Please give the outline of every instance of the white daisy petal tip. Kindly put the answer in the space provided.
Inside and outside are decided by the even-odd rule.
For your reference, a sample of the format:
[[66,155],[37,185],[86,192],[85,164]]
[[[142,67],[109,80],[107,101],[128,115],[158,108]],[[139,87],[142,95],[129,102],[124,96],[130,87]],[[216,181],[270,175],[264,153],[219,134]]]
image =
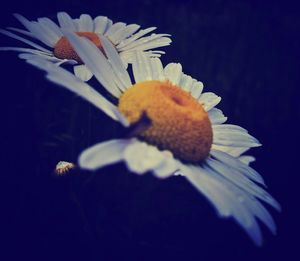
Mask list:
[[141,175],[153,170],[154,169],[158,167],[162,164],[164,160],[164,156],[163,155],[156,147],[149,145],[144,142],[141,142],[136,140],[134,143],[127,147],[125,151],[124,152],[124,159],[127,166],[129,170],[137,174]]
[[93,75],[89,69],[84,65],[77,65],[73,67],[75,76],[82,80],[86,82],[90,80],[91,79]]
[[164,179],[170,177],[174,175],[178,169],[178,165],[176,162],[176,161],[173,156],[172,152],[168,151],[162,151],[162,153],[164,156],[165,157],[163,162],[157,167],[153,170],[154,175],[159,178],[162,179]]
[[164,74],[165,78],[171,82],[171,83],[175,85],[179,85],[180,84],[180,80],[182,76],[182,65],[179,63],[170,63],[166,65],[164,69]]

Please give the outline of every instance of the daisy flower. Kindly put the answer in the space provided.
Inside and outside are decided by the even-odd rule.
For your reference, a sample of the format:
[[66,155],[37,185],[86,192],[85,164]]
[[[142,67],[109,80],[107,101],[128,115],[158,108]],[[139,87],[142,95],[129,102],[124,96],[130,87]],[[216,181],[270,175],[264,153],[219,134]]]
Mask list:
[[280,211],[280,206],[274,198],[263,188],[265,184],[261,176],[253,169],[242,161],[252,161],[253,158],[243,159],[239,158],[240,154],[252,147],[262,145],[243,128],[233,124],[225,124],[226,118],[221,111],[214,107],[220,102],[221,98],[211,92],[202,92],[203,84],[182,72],[181,64],[171,63],[164,68],[158,58],[150,58],[141,52],[137,52],[135,60],[132,65],[134,83],[124,66],[114,46],[105,38],[101,37],[102,45],[108,59],[88,40],[77,36],[73,33],[65,33],[68,39],[80,57],[107,91],[118,99],[117,107],[97,92],[93,88],[62,68],[40,59],[28,60],[28,62],[46,71],[48,79],[76,93],[97,107],[113,119],[117,121],[127,129],[128,136],[99,143],[83,151],[79,157],[79,166],[84,169],[93,170],[122,161],[126,164],[129,170],[140,175],[150,172],[160,178],[166,178],[175,175],[181,175],[185,178],[212,203],[220,217],[233,217],[244,229],[257,245],[262,245],[262,235],[256,219],[262,221],[275,235],[276,227],[273,219],[262,203],[266,203]]
[[[1,33],[24,43],[30,46],[30,48],[16,47],[1,47],[0,50],[8,51],[6,50],[21,52],[19,58],[28,59],[33,56],[39,56],[58,65],[68,63],[74,65],[74,71],[75,75],[85,81],[87,81],[92,77],[91,73],[83,63],[70,44],[66,37],[64,37],[62,31],[66,30],[74,32],[78,35],[87,38],[101,50],[103,51],[102,44],[100,40],[99,35],[110,41],[116,49],[125,65],[131,63],[134,51],[138,50],[146,52],[150,57],[158,57],[165,52],[156,50],[151,50],[160,47],[169,45],[171,41],[167,34],[153,34],[145,36],[156,29],[156,27],[151,27],[146,29],[140,30],[140,26],[136,24],[127,24],[120,22],[114,23],[105,16],[98,16],[92,20],[91,15],[83,14],[77,19],[73,19],[65,12],[57,13],[58,25],[48,18],[38,18],[37,21],[30,21],[18,13],[14,15],[22,24],[27,30],[10,27],[6,30],[0,30]],[[43,45],[38,44],[35,40],[40,41]],[[24,36],[13,33],[12,31],[19,33]]]

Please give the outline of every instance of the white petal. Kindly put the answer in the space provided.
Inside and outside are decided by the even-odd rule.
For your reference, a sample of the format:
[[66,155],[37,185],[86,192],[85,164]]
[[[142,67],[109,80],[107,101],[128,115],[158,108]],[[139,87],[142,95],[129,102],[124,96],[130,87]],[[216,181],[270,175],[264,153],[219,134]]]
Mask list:
[[31,22],[28,20],[23,16],[19,14],[14,14],[14,15],[24,26],[24,27],[32,33],[32,36],[38,39],[48,46],[52,47],[51,40],[51,36],[47,35],[47,30],[45,30],[43,26],[36,22]]
[[131,24],[129,25],[128,25],[124,28],[122,28],[117,31],[109,36],[109,39],[115,44],[113,45],[117,45],[130,36],[137,31],[140,27],[139,25],[135,24]]
[[60,12],[57,14],[57,18],[59,22],[61,28],[69,31],[76,32],[77,30],[77,29],[73,20],[66,12]]
[[245,156],[240,156],[238,159],[245,164],[248,165],[253,162],[255,161],[255,157],[247,155],[243,155]]
[[44,27],[44,28],[51,37],[52,41],[52,46],[54,46],[57,42],[63,35],[61,31],[57,25],[51,20],[48,18],[39,18],[38,21],[40,25]]
[[153,170],[155,176],[159,178],[166,178],[172,176],[177,171],[179,167],[177,163],[174,159],[171,153],[167,151],[162,151],[165,157],[164,161],[157,167]]
[[210,154],[217,159],[232,168],[236,169],[241,172],[248,177],[254,181],[260,184],[265,185],[263,179],[259,173],[258,173],[253,169],[240,161],[236,160],[236,158],[224,152],[215,150],[211,150]]
[[[135,61],[136,57],[136,52],[138,51],[132,51],[130,52],[123,52],[119,53],[119,55],[125,67],[126,69],[128,65],[129,64],[131,64]],[[162,55],[159,53],[154,52],[156,51],[149,51],[147,52],[143,52],[143,54],[150,58],[158,58]],[[163,74],[162,77],[164,79],[165,79]],[[162,71],[163,73],[163,69],[162,67]],[[154,70],[156,70],[155,67]],[[152,64],[152,61],[151,62]]]
[[138,32],[127,39],[123,41],[118,45],[117,44],[117,48],[118,50],[122,48],[126,47],[133,42],[146,34],[147,34],[152,31],[156,29],[156,27],[150,27],[152,28],[148,28],[143,30],[138,31]]
[[108,37],[110,36],[121,29],[124,29],[126,26],[126,24],[122,22],[118,22],[113,24],[112,25],[109,29],[104,35]]
[[203,103],[203,106],[206,111],[208,111],[214,107],[221,101],[221,97],[220,97],[215,94],[211,92],[205,92],[207,93],[203,93],[198,100],[201,103]]
[[222,123],[226,122],[227,118],[228,117],[225,117],[223,113],[220,109],[214,108],[212,108],[208,113],[210,121],[211,121],[212,125],[222,124]]
[[48,27],[46,26],[42,23],[36,22],[32,22],[32,28],[31,30],[32,32],[35,36],[37,38],[44,43],[44,44],[49,46],[50,47],[54,47],[58,40],[59,39],[56,34],[54,34],[52,30]]
[[133,60],[132,67],[134,78],[136,83],[152,80],[152,66],[150,60],[151,59],[144,54],[145,53],[140,52],[136,52],[135,55],[135,59]]
[[251,148],[249,147],[236,147],[228,146],[224,146],[213,144],[212,145],[212,149],[220,151],[225,152],[230,155],[234,157],[238,157],[245,152]]
[[172,83],[175,85],[178,85],[180,81],[182,74],[182,67],[180,63],[169,63],[164,69],[164,74],[166,79],[167,79]]
[[276,225],[273,218],[272,217],[266,209],[259,201],[247,198],[246,201],[246,203],[248,207],[255,215],[258,218],[265,224],[274,235],[276,234]]
[[[231,168],[225,164],[217,160],[211,159],[211,158],[206,160],[206,164],[214,171],[218,173],[237,186],[245,192],[249,193],[250,195],[260,199],[261,200],[269,204],[275,208],[278,208],[278,202],[268,193],[262,188],[260,187],[249,179],[241,172],[236,169]],[[236,159],[237,161],[240,159]]]
[[162,152],[161,152],[155,147],[139,141],[137,139],[136,141],[129,146],[128,146],[124,152],[124,159],[126,163],[129,170],[137,174],[143,174],[147,172],[148,171],[154,170],[158,167],[164,162],[165,158],[165,157]]
[[106,55],[108,60],[111,65],[113,70],[121,85],[118,85],[119,88],[124,91],[125,90],[132,85],[131,80],[127,71],[124,66],[122,61],[115,48],[105,37],[100,37],[101,42]]
[[197,81],[190,76],[183,73],[182,72],[181,78],[179,83],[179,87],[180,87],[184,90],[188,92],[190,92],[190,91],[192,87],[194,82],[195,82]]
[[103,34],[108,30],[110,23],[111,25],[111,19],[110,21],[107,17],[101,16],[99,16],[94,19],[94,32],[97,33]]
[[213,126],[213,127],[215,131],[237,131],[247,133],[249,132],[244,128],[243,128],[240,126],[232,124],[221,124],[223,125],[219,125]]
[[212,126],[213,130],[213,144],[225,146],[240,147],[256,147],[261,146],[261,145],[258,140],[249,134],[248,134],[246,130],[236,125],[233,125],[226,124],[222,125],[214,125]]
[[85,64],[107,91],[117,98],[122,94],[120,90],[115,83],[115,78],[114,73],[109,63],[106,58],[100,50],[92,43],[84,37],[79,37],[73,33],[67,32],[69,31],[64,31],[65,36],[67,37],[76,52]]
[[123,160],[124,149],[131,144],[131,141],[126,139],[122,139],[118,140],[112,140],[105,142],[99,143],[85,150],[80,154],[79,159],[79,166],[84,169],[93,170],[118,162]]
[[26,52],[28,53],[39,54],[37,55],[41,54],[46,55],[50,57],[54,57],[51,55],[50,56],[48,52],[45,53],[45,52],[34,49],[27,48],[13,47],[0,47],[0,51],[9,51]]
[[160,60],[161,59],[156,58],[152,58],[150,59],[152,74],[152,79],[155,80],[164,81],[165,79],[163,68],[163,66]]
[[[27,60],[35,60],[39,61],[42,59],[46,60],[46,61],[54,63],[56,66],[60,66],[63,64],[67,64],[74,65],[74,61],[72,60],[63,59],[59,59],[53,56],[50,56],[46,54],[40,53],[35,53],[25,52],[27,53],[22,53],[18,55],[19,58]],[[76,61],[75,62],[76,64]]]
[[[276,234],[276,226],[273,219],[269,213],[255,197],[260,194],[260,192],[261,188],[257,186],[252,188],[254,190],[246,191],[250,193],[247,193],[244,191],[245,187],[236,187],[234,184],[220,176],[216,175],[218,173],[211,169],[207,169],[214,177],[219,179],[235,196],[237,200],[247,208],[249,214],[257,217],[270,229],[272,233]],[[277,208],[278,204],[275,199],[274,199],[267,193],[270,198],[276,203],[275,205],[271,204],[273,207]],[[257,197],[261,199],[260,195]]]
[[78,64],[77,61],[73,60],[63,59],[57,59],[57,62],[55,64],[58,66],[62,66],[60,65],[67,64],[74,65]]
[[23,16],[19,14],[15,13],[14,15],[19,22],[22,23],[25,28],[29,31],[31,31],[31,28],[32,22],[31,22],[26,18]]
[[42,23],[46,26],[50,28],[51,28],[51,29],[59,38],[63,36],[63,35],[60,28],[59,29],[58,25],[48,18],[41,18],[37,20],[41,23]]
[[28,36],[35,38],[35,36],[30,32],[22,29],[11,27],[7,27],[7,29],[17,32],[21,33]]
[[202,92],[203,88],[203,83],[199,81],[195,81],[192,86],[191,91],[191,95],[196,99],[198,99]]
[[29,45],[32,47],[33,47],[39,50],[49,54],[52,54],[52,52],[37,44],[31,41],[17,35],[8,31],[0,29],[0,33],[1,33],[10,37],[16,39]]
[[74,71],[74,73],[77,77],[83,81],[85,81],[85,82],[90,80],[91,79],[93,75],[88,68],[84,65],[77,65],[73,67]]
[[38,53],[40,54],[33,53],[27,52],[25,53],[20,53],[18,56],[19,58],[27,60],[30,59],[41,59],[41,58],[46,60],[49,61],[54,62],[61,61],[55,57],[50,56],[43,54]]
[[111,103],[87,84],[82,81],[71,73],[64,69],[44,60],[40,59],[36,59],[34,60],[27,60],[27,62],[41,69],[46,71],[48,73],[47,78],[53,82],[64,87],[82,97],[101,110],[113,119],[120,122],[125,126],[129,125],[127,120],[121,115],[116,106]]
[[229,192],[223,188],[220,184],[216,183],[217,182],[209,177],[202,168],[190,165],[182,165],[180,168],[184,175],[200,192],[206,196],[208,200],[210,200],[213,205],[216,209],[218,213],[221,217],[228,217],[231,213],[231,207],[224,196]]
[[78,31],[81,32],[94,32],[94,23],[90,15],[84,14],[82,14],[79,19],[78,24]]
[[131,43],[126,45],[125,47],[120,48],[119,44],[118,46],[117,44],[117,48],[119,52],[124,51],[130,51],[137,50],[144,51],[152,49],[159,47],[166,46],[170,44],[172,42],[170,38],[169,38],[165,36],[170,36],[167,34],[152,34],[152,35],[138,39]]
[[54,57],[56,56],[50,55],[48,54],[38,50],[26,48],[10,47],[0,47],[0,51],[14,51],[21,52],[23,53],[19,54],[19,58],[24,59],[33,59],[37,58],[38,60],[42,58],[43,59],[45,59],[54,63],[57,65],[65,64],[69,64],[72,65],[77,64],[77,62],[73,60],[61,59]]
[[248,195],[242,193],[231,184],[224,179],[216,173],[212,171],[206,169],[198,168],[190,166],[189,169],[185,167],[185,175],[190,182],[202,193],[204,194],[217,210],[221,217],[225,217],[232,216],[244,229],[252,239],[257,245],[262,245],[262,239],[261,232],[254,217],[255,213],[251,212],[247,205],[243,204],[243,202],[239,200],[243,196]]

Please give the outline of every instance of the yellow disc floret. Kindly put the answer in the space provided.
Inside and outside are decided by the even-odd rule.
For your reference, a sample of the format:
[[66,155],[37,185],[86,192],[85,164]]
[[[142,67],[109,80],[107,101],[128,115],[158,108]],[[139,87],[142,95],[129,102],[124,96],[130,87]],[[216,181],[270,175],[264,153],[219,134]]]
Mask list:
[[190,162],[198,162],[204,159],[208,156],[212,143],[212,136],[213,138],[211,123],[207,113],[199,102],[188,93],[167,81],[163,82],[159,81],[145,81],[134,85],[125,92],[121,97],[118,104],[119,109],[125,116],[131,124],[137,122],[145,114],[151,120],[151,125],[146,129],[137,134],[138,138],[146,141],[158,147],[163,150],[168,150],[172,152],[174,156],[182,160]]
[[[60,59],[72,59],[78,62],[78,63],[82,63],[81,59],[80,58],[71,45],[69,41],[66,37],[62,36],[55,45],[54,47],[54,51],[53,52],[56,57]],[[88,39],[93,43],[101,50],[103,51],[102,46],[100,39],[96,33],[90,32],[77,32],[76,34],[79,36],[84,37]]]

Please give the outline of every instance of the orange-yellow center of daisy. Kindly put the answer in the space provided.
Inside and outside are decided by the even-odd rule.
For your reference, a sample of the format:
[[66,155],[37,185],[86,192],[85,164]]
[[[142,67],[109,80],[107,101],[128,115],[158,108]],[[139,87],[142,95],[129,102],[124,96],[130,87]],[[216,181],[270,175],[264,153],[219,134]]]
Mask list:
[[[78,62],[78,63],[82,63],[81,59],[80,58],[71,45],[69,41],[66,37],[62,36],[55,45],[54,48],[54,54],[57,58],[62,59],[72,59]],[[93,43],[100,49],[103,51],[102,46],[100,39],[96,33],[90,32],[77,32],[76,34],[79,36],[84,37],[88,39]]]
[[208,156],[212,143],[213,134],[210,120],[207,113],[199,102],[188,93],[167,81],[163,82],[159,81],[145,81],[134,85],[125,92],[120,98],[118,107],[131,124],[140,120],[145,113],[151,122],[150,126],[137,134],[138,138],[156,146],[163,150],[168,150],[172,152],[175,157],[188,162],[198,162],[204,159]]

